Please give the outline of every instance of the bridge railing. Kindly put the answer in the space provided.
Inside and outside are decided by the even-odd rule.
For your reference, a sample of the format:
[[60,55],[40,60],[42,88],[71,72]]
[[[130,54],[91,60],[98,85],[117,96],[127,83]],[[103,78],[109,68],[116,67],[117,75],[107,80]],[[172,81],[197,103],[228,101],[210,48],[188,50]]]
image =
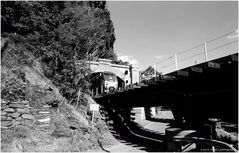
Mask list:
[[155,67],[157,71],[163,73],[161,74],[166,74],[186,67],[202,63],[211,60],[215,59],[232,54],[238,52],[238,29],[237,31],[233,31],[229,33],[222,35],[218,37],[202,43],[197,45],[193,47],[174,54],[175,55],[168,56],[155,63]]

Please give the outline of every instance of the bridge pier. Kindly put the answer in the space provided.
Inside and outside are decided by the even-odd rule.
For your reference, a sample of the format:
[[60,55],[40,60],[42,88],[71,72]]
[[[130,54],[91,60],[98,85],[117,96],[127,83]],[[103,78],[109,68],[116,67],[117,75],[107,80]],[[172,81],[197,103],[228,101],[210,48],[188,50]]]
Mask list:
[[180,124],[179,125],[183,124],[185,118],[184,115],[184,110],[183,112],[184,109],[182,105],[177,105],[179,104],[175,105],[171,105],[171,110],[173,114],[176,124]]
[[142,121],[146,119],[145,114],[145,108],[143,107],[133,107],[131,110],[131,119],[135,121]]
[[150,107],[145,107],[144,111],[145,109],[145,116],[146,120],[150,120],[151,118],[151,112]]

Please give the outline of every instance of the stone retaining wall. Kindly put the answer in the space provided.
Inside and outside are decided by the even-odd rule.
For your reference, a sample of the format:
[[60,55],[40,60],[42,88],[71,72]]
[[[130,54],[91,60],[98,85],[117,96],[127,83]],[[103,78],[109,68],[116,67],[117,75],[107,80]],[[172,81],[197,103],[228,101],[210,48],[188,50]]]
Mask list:
[[32,107],[29,105],[29,101],[13,102],[8,102],[1,100],[1,128],[9,128],[16,125],[23,125],[31,127],[35,127],[40,129],[43,130],[49,130],[50,124],[50,109],[49,111],[50,106],[46,105],[44,105],[41,107]]
[[42,107],[38,108],[31,107],[30,109],[32,110],[32,114],[34,115],[35,119],[35,123],[36,127],[40,129],[45,131],[49,131],[50,129],[50,106],[48,105],[43,105]]

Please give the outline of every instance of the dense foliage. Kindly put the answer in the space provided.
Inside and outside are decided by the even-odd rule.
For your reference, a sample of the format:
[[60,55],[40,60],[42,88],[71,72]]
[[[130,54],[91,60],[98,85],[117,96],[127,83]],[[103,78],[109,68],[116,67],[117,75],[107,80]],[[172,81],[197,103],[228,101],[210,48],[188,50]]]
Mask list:
[[141,77],[141,81],[148,80],[156,76],[160,76],[162,74],[160,73],[157,71],[156,70],[156,74],[155,76],[155,71],[153,67],[151,66],[149,66],[149,67],[145,69],[145,70],[141,72],[140,77]]
[[9,37],[16,41],[24,44],[33,54],[37,58],[41,59],[41,62],[45,64],[45,75],[52,80],[55,85],[58,86],[63,95],[68,99],[74,99],[76,96],[79,89],[83,87],[83,91],[87,91],[88,83],[86,77],[89,73],[89,67],[87,63],[90,60],[95,60],[98,58],[106,58],[115,60],[116,56],[113,50],[113,44],[115,40],[114,28],[108,11],[105,6],[105,1],[89,1],[38,1],[1,1],[1,37]]
[[125,65],[129,65],[129,62],[120,60],[115,60],[111,62],[115,64]]

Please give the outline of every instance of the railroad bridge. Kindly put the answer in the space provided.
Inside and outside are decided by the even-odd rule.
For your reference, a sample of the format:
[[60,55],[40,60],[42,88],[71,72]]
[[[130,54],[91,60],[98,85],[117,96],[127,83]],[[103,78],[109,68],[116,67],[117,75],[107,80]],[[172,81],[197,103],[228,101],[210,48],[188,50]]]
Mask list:
[[[206,59],[205,61],[197,64],[191,64],[179,70],[176,62],[176,70],[160,76],[155,77],[152,79],[144,82],[129,84],[124,89],[116,91],[113,93],[106,93],[99,95],[94,95],[95,101],[104,106],[113,108],[117,110],[129,110],[135,107],[170,106],[176,121],[181,122],[185,122],[196,125],[203,122],[209,118],[218,118],[230,122],[238,123],[238,47],[237,40],[216,47],[210,50],[221,49],[226,52],[229,49],[225,49],[225,45],[237,44],[230,50],[235,53],[225,55],[221,57],[212,60],[208,60],[208,55],[206,43],[204,43],[204,52]],[[130,118],[130,112],[128,112],[128,118]],[[196,53],[196,55],[200,55],[201,54]]]
[[238,118],[238,53],[193,66],[187,68],[154,78],[145,82],[137,83],[126,86],[125,89],[109,94],[95,96],[94,98],[98,103],[119,109],[124,108],[163,106],[170,106],[175,116],[178,120],[197,121],[209,118],[217,118],[224,119],[228,121],[237,122]]

